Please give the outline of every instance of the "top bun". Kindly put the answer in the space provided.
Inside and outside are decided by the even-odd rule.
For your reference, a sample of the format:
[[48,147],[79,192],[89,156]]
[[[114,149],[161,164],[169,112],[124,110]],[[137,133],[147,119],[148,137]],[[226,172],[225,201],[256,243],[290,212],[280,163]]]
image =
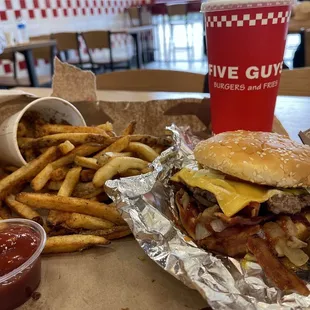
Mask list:
[[300,144],[291,140],[284,136],[274,133],[242,131],[225,132],[214,136],[207,140],[200,142],[196,147],[194,151],[196,160],[203,166],[215,169],[227,174],[249,182],[277,187],[310,187],[310,146]]

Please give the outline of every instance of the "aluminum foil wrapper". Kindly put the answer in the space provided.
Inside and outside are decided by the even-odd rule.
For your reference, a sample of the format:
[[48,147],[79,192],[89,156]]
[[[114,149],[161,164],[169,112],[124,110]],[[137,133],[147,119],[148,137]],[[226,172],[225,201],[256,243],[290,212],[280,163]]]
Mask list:
[[[285,295],[278,289],[268,282],[261,268],[257,263],[251,262],[244,263],[233,258],[215,255],[197,247],[178,227],[178,221],[177,210],[174,204],[173,194],[168,182],[175,170],[185,166],[196,166],[193,154],[189,146],[191,137],[185,136],[186,132],[173,125],[167,129],[172,131],[175,145],[163,152],[153,163],[154,171],[144,175],[109,181],[105,184],[109,195],[118,205],[123,217],[129,225],[134,236],[147,255],[161,267],[189,287],[198,290],[212,308],[217,309],[304,309],[310,307],[310,298],[293,293]],[[310,281],[309,274],[305,272],[297,275],[306,280]]]

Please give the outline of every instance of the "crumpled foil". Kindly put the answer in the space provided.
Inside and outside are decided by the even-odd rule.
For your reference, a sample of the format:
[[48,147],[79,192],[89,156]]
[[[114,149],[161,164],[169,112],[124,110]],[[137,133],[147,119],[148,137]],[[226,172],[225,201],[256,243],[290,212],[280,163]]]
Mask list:
[[[217,309],[304,309],[310,307],[310,298],[293,293],[285,295],[278,289],[268,282],[261,268],[257,263],[249,262],[245,264],[233,258],[215,255],[197,247],[178,227],[177,209],[174,205],[173,193],[168,184],[169,179],[175,170],[185,166],[196,166],[191,149],[187,146],[190,138],[176,126],[172,125],[168,129],[172,131],[175,144],[160,155],[153,163],[154,171],[144,175],[114,180],[106,182],[106,189],[109,195],[118,205],[123,217],[129,225],[135,238],[148,256],[161,267],[189,287],[198,290],[212,308]],[[307,272],[298,274],[302,279],[310,281],[309,274]]]

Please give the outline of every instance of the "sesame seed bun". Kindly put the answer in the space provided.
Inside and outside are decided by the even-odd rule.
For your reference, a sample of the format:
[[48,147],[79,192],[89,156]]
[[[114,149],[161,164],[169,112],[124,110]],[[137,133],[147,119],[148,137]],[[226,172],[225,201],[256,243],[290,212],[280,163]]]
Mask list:
[[284,136],[274,133],[242,131],[235,131],[233,132],[226,132],[216,135],[209,139],[201,142],[195,148],[194,153],[197,161],[203,166],[218,170],[224,173],[249,182],[277,187],[283,187],[287,188],[298,187],[310,187],[310,146],[300,144],[291,140]]

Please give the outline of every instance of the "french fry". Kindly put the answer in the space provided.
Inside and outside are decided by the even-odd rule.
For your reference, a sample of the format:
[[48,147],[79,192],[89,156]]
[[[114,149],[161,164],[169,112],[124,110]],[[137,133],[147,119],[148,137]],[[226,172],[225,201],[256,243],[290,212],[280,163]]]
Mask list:
[[40,214],[35,211],[31,208],[26,205],[15,200],[15,196],[13,195],[8,195],[5,200],[6,204],[10,207],[10,209],[22,217],[28,219],[35,221],[42,225],[43,223],[42,216],[41,218]]
[[61,153],[65,155],[73,150],[76,147],[68,140],[62,143],[58,146],[60,151],[61,151]]
[[88,133],[105,135],[107,136],[106,132],[104,129],[97,127],[76,126],[67,125],[53,124],[52,124],[45,124],[41,126],[36,128],[36,137],[40,137],[48,135],[63,133]]
[[111,222],[104,219],[99,218],[87,215],[77,213],[59,212],[61,213],[65,213],[66,218],[61,223],[62,223],[69,227],[73,229],[84,229],[93,230],[108,229],[113,227],[116,225]]
[[43,253],[67,253],[72,252],[81,251],[90,247],[99,245],[106,245],[110,243],[110,241],[101,236],[85,235],[68,235],[64,236],[55,236],[47,238],[47,240],[44,248]]
[[70,169],[69,167],[61,167],[59,168],[58,168],[54,170],[53,171],[50,178],[51,181],[60,181],[65,180],[63,179],[67,176],[66,175]]
[[10,174],[8,174],[4,172],[2,174],[1,172],[0,180],[8,176]]
[[113,131],[113,127],[112,123],[108,122],[107,122],[103,124],[101,124],[97,126],[96,127],[103,130],[107,132],[108,131]]
[[45,152],[48,148],[49,147],[44,147],[46,148],[41,148],[39,151],[41,154]]
[[115,152],[108,152],[103,154],[97,159],[97,163],[101,166],[105,165],[111,158],[116,157],[132,157],[133,155],[133,153],[131,152],[119,152],[121,153]]
[[46,187],[48,190],[55,191],[59,191],[60,187],[61,188],[63,181],[52,181],[48,182],[48,183]]
[[107,134],[111,137],[117,137],[117,134],[113,131],[107,131]]
[[112,222],[99,218],[87,215],[77,213],[73,213],[60,211],[50,210],[48,217],[49,226],[58,227],[60,225],[63,227],[68,227],[71,229],[87,229],[92,230],[103,229],[107,229],[113,227],[114,225]]
[[76,156],[74,161],[76,165],[78,165],[82,167],[91,169],[98,170],[100,167],[101,166],[97,164],[97,159],[93,158],[89,158],[81,156]]
[[122,135],[126,136],[127,135],[132,135],[134,133],[136,126],[137,122],[136,124],[136,121],[131,121],[129,124],[124,130],[122,134]]
[[9,173],[11,173],[19,169],[18,167],[12,166],[6,166],[2,168],[4,169],[3,170]]
[[52,147],[43,154],[29,163],[14,172],[5,178],[0,181],[0,199],[4,199],[7,196],[13,191],[16,186],[23,184],[29,181],[34,177],[49,163],[57,158],[58,154],[57,147]]
[[81,232],[79,233],[83,235],[85,234],[87,235],[89,234],[98,236],[102,236],[109,240],[112,240],[121,238],[129,235],[132,233],[129,227],[127,226],[115,226],[113,227],[108,229],[104,229],[89,231],[90,230]]
[[76,148],[66,155],[60,158],[52,163],[54,169],[56,169],[65,166],[74,162],[75,157],[78,156],[88,156],[99,151],[103,149],[104,147],[103,145],[95,144],[84,144]]
[[[89,143],[99,143],[105,145],[109,145],[114,141],[111,137],[104,135],[99,134],[81,133],[59,133],[61,134],[56,134],[33,139],[29,141],[25,141],[18,146],[22,149],[37,148],[43,148],[58,145],[68,140],[75,145],[79,145]],[[21,138],[18,140],[25,139],[27,138]]]
[[127,177],[136,176],[141,174],[141,170],[135,169],[129,169],[119,174],[122,177]]
[[144,174],[148,173],[152,171],[152,168],[151,167],[147,167],[145,168],[140,170],[136,169],[128,169],[128,170],[124,172],[119,174],[122,177],[128,177]]
[[72,213],[68,212],[60,211],[50,210],[48,214],[47,221],[47,223],[49,227],[53,226],[54,227],[64,223],[69,217]]
[[124,172],[129,169],[142,169],[147,167],[148,166],[148,162],[142,160],[137,158],[127,157],[115,157],[117,158],[112,158],[108,163],[100,168],[96,173],[93,179],[93,182],[96,187],[100,187],[104,185],[106,181],[111,179],[116,175]]
[[161,154],[165,149],[165,147],[160,145],[156,145],[152,147],[155,152],[159,154]]
[[97,170],[89,169],[84,169],[81,171],[80,178],[81,182],[88,182],[92,181],[93,178],[96,171]]
[[65,178],[62,184],[60,190],[59,188],[58,196],[61,196],[70,197],[75,187],[78,182],[80,177],[80,173],[82,169],[81,167],[75,167],[71,169],[70,169]]
[[141,135],[137,134],[135,135],[131,135],[130,138],[130,142],[139,142],[145,144],[149,146],[159,145],[163,146],[168,147],[172,145],[172,139],[170,136],[154,137],[156,136],[146,135]]
[[3,205],[2,201],[0,201],[0,217],[3,219],[7,219],[11,218],[11,214],[9,209],[8,211],[8,208],[4,206]]
[[94,156],[94,158],[98,159],[102,154],[109,152],[121,152],[128,147],[130,140],[129,136],[125,136],[118,139],[113,143],[103,150]]
[[30,144],[35,140],[34,138],[24,137],[19,137],[21,138],[17,138],[19,148],[22,150],[26,149],[28,147],[24,147]]
[[67,227],[60,226],[54,227],[48,227],[49,231],[48,235],[49,237],[58,236],[62,236],[67,235],[76,234],[77,232]]
[[159,155],[159,154],[154,151],[151,147],[145,144],[138,142],[130,142],[127,148],[125,149],[128,151],[136,153],[138,156],[144,160],[151,162],[156,159]]
[[31,161],[37,157],[35,153],[34,149],[27,149],[23,152],[23,156],[26,161],[26,162],[30,162]]
[[53,166],[50,164],[49,164],[40,172],[39,172],[31,182],[31,186],[34,191],[40,191],[46,184],[50,179],[54,169],[53,170]]
[[105,191],[104,190],[103,188],[96,188],[92,182],[87,182],[89,183],[78,183],[75,188],[72,194],[73,197],[84,198],[91,198],[95,197]]
[[71,212],[79,213],[93,216],[105,219],[120,225],[124,223],[124,221],[121,217],[120,214],[113,204],[109,205],[102,203],[85,199],[80,198],[66,197],[47,194],[29,193],[23,192],[16,195],[16,200],[25,204],[33,208],[38,208]]
[[26,137],[27,135],[27,128],[24,122],[20,121],[18,125],[17,134],[18,139],[20,137]]

